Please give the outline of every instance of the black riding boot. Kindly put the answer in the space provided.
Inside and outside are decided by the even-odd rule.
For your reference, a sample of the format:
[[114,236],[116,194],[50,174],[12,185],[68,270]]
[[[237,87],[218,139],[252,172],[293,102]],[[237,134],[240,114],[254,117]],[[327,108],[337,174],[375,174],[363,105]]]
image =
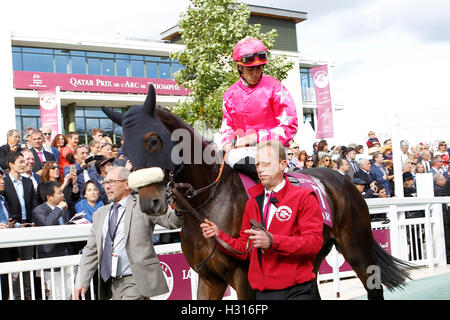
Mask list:
[[240,160],[238,163],[234,164],[233,168],[237,171],[242,173],[248,176],[256,182],[260,183],[256,169],[256,167],[254,163],[255,161],[254,159],[249,157],[245,157],[245,158]]

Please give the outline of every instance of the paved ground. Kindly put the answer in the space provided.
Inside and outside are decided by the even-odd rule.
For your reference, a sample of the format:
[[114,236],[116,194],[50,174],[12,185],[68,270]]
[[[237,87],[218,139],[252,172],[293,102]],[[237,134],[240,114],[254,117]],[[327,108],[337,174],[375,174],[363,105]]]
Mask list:
[[[384,297],[388,300],[446,300],[450,299],[450,264],[445,267],[436,267],[434,273],[430,273],[428,267],[424,267],[414,271],[411,274],[412,280],[407,282],[403,290],[389,291],[384,289]],[[327,282],[323,282],[319,285],[319,289],[322,299],[327,300],[367,300],[366,292],[359,279],[355,277],[346,279],[340,281],[340,298],[336,298],[335,289],[334,285],[332,281]]]

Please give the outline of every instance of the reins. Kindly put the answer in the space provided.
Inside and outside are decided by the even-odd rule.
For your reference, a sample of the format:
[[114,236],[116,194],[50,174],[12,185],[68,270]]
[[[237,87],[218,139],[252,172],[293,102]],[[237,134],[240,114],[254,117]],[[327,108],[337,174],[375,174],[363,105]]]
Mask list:
[[[169,174],[170,180],[168,185],[169,189],[169,196],[172,197],[172,201],[174,202],[178,201],[180,205],[192,214],[202,223],[204,220],[198,211],[194,208],[191,205],[181,193],[178,189],[181,188],[188,188],[185,195],[189,198],[192,198],[197,195],[217,185],[221,178],[225,164],[226,159],[229,150],[225,152],[219,171],[218,175],[214,181],[214,182],[206,186],[196,190],[188,183],[174,183],[172,173]],[[201,261],[199,265],[195,267],[198,272],[201,268],[209,259],[215,251],[216,247],[216,241],[214,241],[213,248],[211,252],[205,259]],[[200,206],[200,208],[204,206],[215,196],[211,193],[206,202]],[[220,242],[224,242],[217,237],[215,238]]]

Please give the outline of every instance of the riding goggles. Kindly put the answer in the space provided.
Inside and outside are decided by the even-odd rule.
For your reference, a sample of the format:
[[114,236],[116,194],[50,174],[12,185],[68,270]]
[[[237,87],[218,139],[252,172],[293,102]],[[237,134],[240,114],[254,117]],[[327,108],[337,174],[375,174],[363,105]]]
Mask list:
[[263,51],[261,51],[259,52],[245,55],[241,57],[240,62],[244,63],[245,64],[250,64],[254,62],[257,58],[260,62],[261,61],[267,60],[267,52]]

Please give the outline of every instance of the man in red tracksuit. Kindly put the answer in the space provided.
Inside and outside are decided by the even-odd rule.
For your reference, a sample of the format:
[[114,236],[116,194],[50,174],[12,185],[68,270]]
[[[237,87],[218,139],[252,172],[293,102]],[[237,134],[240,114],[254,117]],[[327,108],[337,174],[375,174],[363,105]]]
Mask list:
[[[313,264],[316,256],[320,250],[323,242],[323,220],[318,201],[313,191],[292,185],[283,173],[287,164],[285,150],[282,144],[277,141],[264,141],[258,144],[256,160],[257,171],[261,182],[250,190],[251,197],[246,204],[241,230],[239,238],[233,238],[222,231],[212,222],[206,219],[200,226],[205,238],[218,237],[235,249],[241,252],[246,251],[247,241],[252,242],[254,249],[247,254],[236,254],[219,245],[220,250],[239,259],[250,259],[248,277],[251,287],[256,290],[256,299],[313,299],[313,282],[315,278],[313,271]],[[268,230],[252,230],[250,222],[253,218]]]

